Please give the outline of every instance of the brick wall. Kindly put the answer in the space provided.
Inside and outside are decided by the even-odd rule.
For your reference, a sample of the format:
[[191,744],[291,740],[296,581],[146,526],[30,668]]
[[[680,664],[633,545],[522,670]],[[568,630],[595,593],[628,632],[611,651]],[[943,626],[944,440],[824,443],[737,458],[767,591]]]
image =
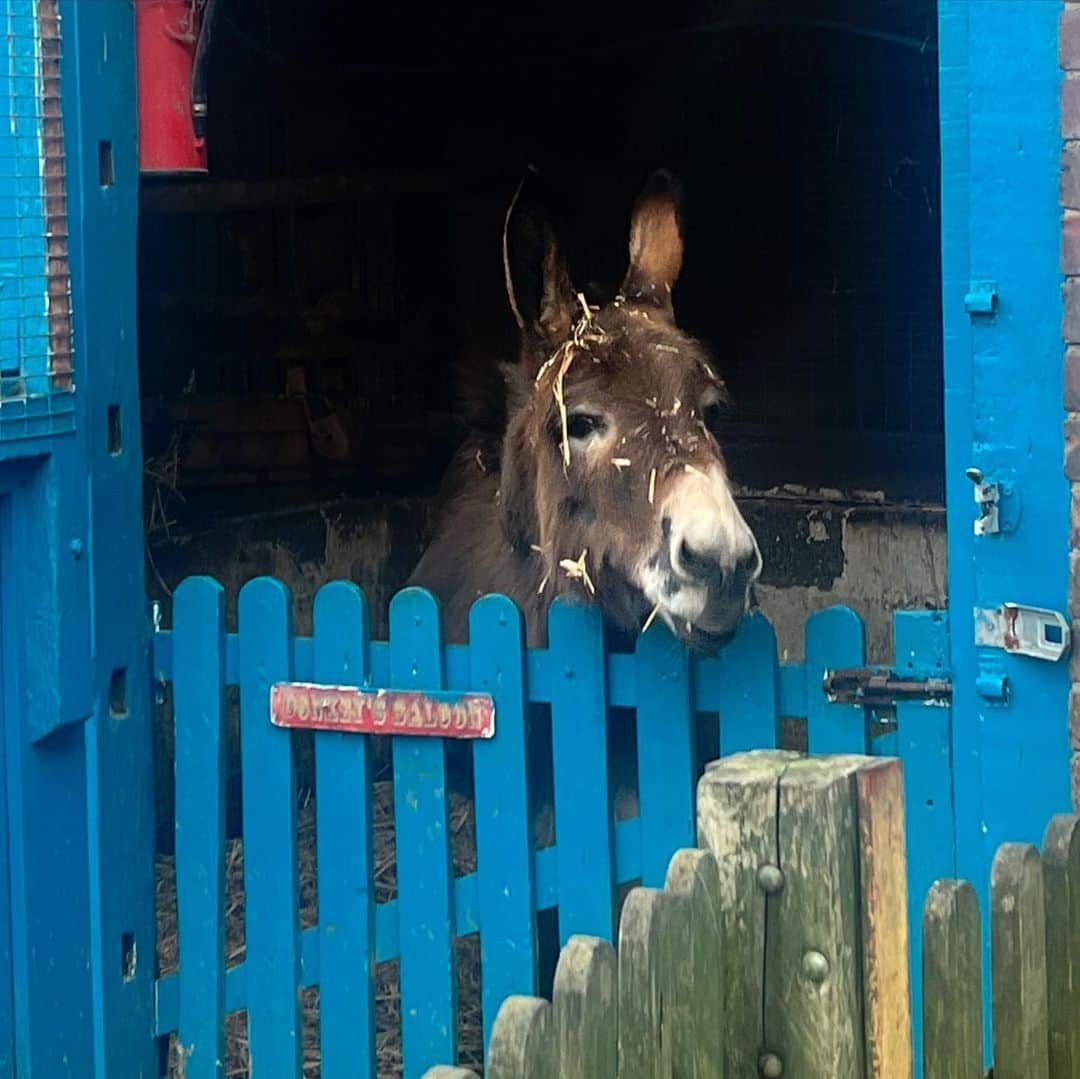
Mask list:
[[[1061,132],[1064,142],[1061,170],[1062,239],[1061,268],[1065,278],[1063,289],[1065,302],[1064,333],[1065,348],[1064,407],[1067,413],[1065,424],[1065,469],[1071,484],[1071,529],[1069,563],[1070,576],[1069,614],[1074,624],[1074,631],[1080,640],[1080,2],[1068,1],[1061,17],[1059,35],[1060,62],[1064,73],[1061,91]],[[1072,684],[1069,713],[1072,748],[1072,784],[1074,804],[1080,809],[1080,647],[1073,651],[1071,666]]]

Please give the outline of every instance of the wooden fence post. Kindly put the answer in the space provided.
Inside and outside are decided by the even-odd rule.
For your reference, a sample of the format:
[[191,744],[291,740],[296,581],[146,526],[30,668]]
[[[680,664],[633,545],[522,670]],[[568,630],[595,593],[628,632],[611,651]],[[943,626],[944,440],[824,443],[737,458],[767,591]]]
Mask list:
[[1001,845],[993,862],[991,876],[994,1079],[1045,1079],[1049,1076],[1046,962],[1046,931],[1042,866],[1037,848],[1027,844],[1011,843]]
[[1046,831],[1043,847],[1043,866],[1045,890],[1047,979],[1049,994],[1049,1048],[1051,1077],[1071,1077],[1080,1073],[1080,816],[1058,815],[1052,819]]
[[984,1079],[980,914],[975,891],[967,881],[939,880],[932,888],[924,906],[922,963],[923,991],[923,1079]]
[[750,752],[713,763],[698,786],[699,841],[714,853],[719,863],[724,952],[727,1076],[794,1075],[807,1079],[908,1079],[912,1075],[902,779],[900,763],[896,759],[849,756],[806,758],[783,752]]

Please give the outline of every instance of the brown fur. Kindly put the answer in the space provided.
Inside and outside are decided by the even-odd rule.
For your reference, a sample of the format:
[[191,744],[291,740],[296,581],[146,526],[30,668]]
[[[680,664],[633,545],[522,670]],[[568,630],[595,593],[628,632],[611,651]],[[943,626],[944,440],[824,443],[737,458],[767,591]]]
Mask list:
[[[547,236],[538,309],[523,330],[519,361],[506,367],[502,432],[478,431],[458,453],[443,483],[443,506],[435,536],[409,581],[432,590],[443,603],[448,640],[466,640],[468,611],[478,596],[496,591],[510,596],[524,612],[530,645],[544,642],[547,610],[554,596],[570,592],[599,602],[610,625],[633,633],[646,621],[652,607],[631,580],[631,568],[659,544],[659,509],[667,483],[681,471],[723,463],[715,428],[706,427],[700,406],[704,395],[727,399],[708,350],[677,327],[670,298],[681,267],[683,244],[674,184],[661,174],[650,183],[636,205],[630,228],[630,262],[620,296],[600,309],[585,307],[574,291],[552,234]],[[564,464],[564,427],[558,404],[559,385],[568,411],[587,405],[611,418],[611,452],[581,454]],[[582,557],[594,590],[567,564],[577,562]],[[693,645],[695,630],[687,626],[686,637]]]

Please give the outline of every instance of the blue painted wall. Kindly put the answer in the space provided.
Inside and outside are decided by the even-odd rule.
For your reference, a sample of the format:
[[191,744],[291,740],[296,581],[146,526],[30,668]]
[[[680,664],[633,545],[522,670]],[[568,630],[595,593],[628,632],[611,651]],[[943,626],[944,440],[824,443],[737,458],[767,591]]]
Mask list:
[[[3,404],[0,414],[0,639],[3,673],[0,715],[4,835],[0,842],[0,909],[10,907],[10,933],[0,941],[0,1074],[51,1076],[152,1076],[158,1067],[152,1038],[154,953],[150,710],[148,698],[148,641],[141,530],[141,464],[134,322],[137,185],[133,11],[129,4],[63,0],[63,113],[67,167],[76,390]],[[23,210],[23,241],[32,225],[43,243],[39,203],[24,190],[0,189],[0,218]],[[107,143],[114,162],[111,186],[99,183],[99,149]],[[123,435],[120,453],[110,452],[108,409],[116,409]],[[35,4],[16,3],[21,18],[32,14]]]

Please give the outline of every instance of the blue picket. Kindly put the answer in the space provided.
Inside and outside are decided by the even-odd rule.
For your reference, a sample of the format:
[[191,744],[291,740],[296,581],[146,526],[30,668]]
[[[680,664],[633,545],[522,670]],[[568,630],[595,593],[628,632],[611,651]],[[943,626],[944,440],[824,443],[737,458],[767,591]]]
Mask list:
[[225,595],[220,583],[204,576],[185,579],[174,595],[175,851],[179,942],[183,963],[180,974],[178,1038],[185,1051],[185,1075],[193,1079],[224,1076],[225,1044],[225,807],[226,741],[224,727],[225,659]]
[[552,604],[549,614],[549,648],[552,674],[551,699],[560,937],[562,945],[574,934],[594,935],[612,942],[614,931],[614,890],[613,825],[609,789],[607,747],[607,714],[603,630],[599,609],[561,599]]
[[[322,1077],[329,1079],[350,1076],[375,1077],[375,997],[372,958],[375,946],[375,908],[373,884],[373,828],[371,767],[367,735],[321,731],[315,733],[316,784],[316,838],[319,915],[320,1044]],[[339,581],[324,586],[316,595],[314,605],[314,677],[319,684],[363,687],[368,673],[369,618],[365,597],[354,584]]]
[[814,754],[851,753],[868,753],[870,749],[868,724],[863,706],[830,702],[825,695],[822,682],[827,670],[863,666],[865,662],[865,634],[862,619],[851,608],[836,606],[816,613],[808,619],[805,629],[805,656],[808,750]]
[[299,1075],[301,1067],[300,969],[296,813],[297,794],[290,732],[272,726],[269,717],[270,686],[275,682],[291,679],[291,596],[284,584],[269,578],[258,578],[245,585],[239,595],[239,648],[243,806],[247,1010],[251,1059],[270,1062],[284,1074]]
[[720,753],[724,756],[751,749],[773,748],[779,745],[780,729],[779,698],[779,672],[775,631],[769,621],[758,611],[743,619],[733,640],[712,659],[699,661],[696,673],[699,707],[703,711],[717,711],[719,715]]
[[[951,747],[951,708],[946,704],[911,701],[897,703],[896,755],[902,759],[904,771],[908,887],[912,897],[925,897],[936,880],[956,875],[953,834]],[[899,674],[912,678],[947,677],[949,669],[947,613],[940,611],[907,611],[894,614],[895,668]],[[914,902],[909,905],[909,936],[913,972],[922,970],[922,904]],[[922,979],[912,978],[912,1015],[921,1016]],[[921,1023],[914,1023],[914,1060],[922,1060]]]
[[[430,1067],[456,1059],[456,987],[453,942],[453,895],[445,750],[442,740],[423,736],[398,736],[393,739],[394,794],[400,935],[401,1014],[405,1079],[422,1075]],[[433,595],[423,590],[411,587],[395,595],[389,608],[391,688],[431,690],[443,688],[444,675],[439,610]]]
[[531,831],[529,818],[526,719],[528,704],[525,679],[526,654],[522,616],[512,602],[501,595],[480,599],[470,611],[470,654],[472,690],[492,694],[495,703],[496,737],[474,744],[475,811],[478,873],[478,902],[482,926],[481,934],[483,1027],[486,1046],[499,1008],[506,997],[513,994],[533,995],[537,990],[537,948]]
[[692,703],[689,654],[664,625],[655,625],[638,639],[636,654],[636,674],[639,811],[641,820],[642,882],[645,887],[663,888],[671,855],[680,848],[696,846],[695,767],[695,719]]

